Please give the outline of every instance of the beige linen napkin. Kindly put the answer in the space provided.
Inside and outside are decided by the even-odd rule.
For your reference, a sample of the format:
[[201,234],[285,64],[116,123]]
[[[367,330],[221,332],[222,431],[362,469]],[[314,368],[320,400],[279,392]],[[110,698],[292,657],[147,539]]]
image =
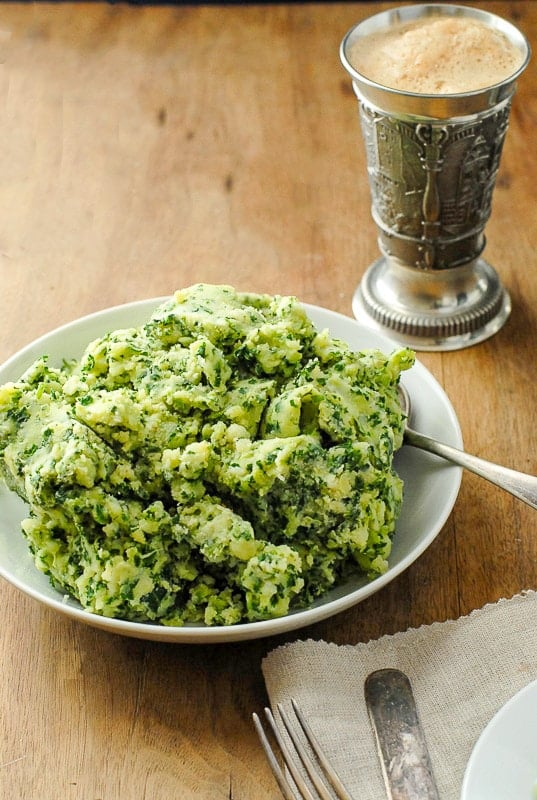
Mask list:
[[537,593],[532,591],[487,606],[460,619],[413,629],[364,644],[341,646],[320,641],[297,641],[269,652],[261,666],[272,708],[279,702],[288,707],[290,697],[295,697],[308,717],[323,746],[353,796],[360,800],[381,800],[386,794],[363,694],[364,680],[371,671],[392,666],[403,670],[411,680],[429,748],[441,800],[459,800],[466,765],[477,738],[492,717],[509,698],[537,677]]

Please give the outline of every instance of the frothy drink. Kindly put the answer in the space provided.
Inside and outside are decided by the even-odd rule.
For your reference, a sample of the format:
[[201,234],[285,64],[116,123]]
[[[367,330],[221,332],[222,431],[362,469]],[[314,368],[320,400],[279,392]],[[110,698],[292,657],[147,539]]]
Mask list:
[[384,30],[371,33],[356,40],[349,48],[348,58],[353,67],[364,76],[384,86],[403,91],[424,94],[456,94],[470,92],[500,83],[510,76],[522,65],[523,56],[503,33],[476,19],[441,16],[429,16],[411,22],[398,24]]
[[377,229],[380,257],[367,268],[355,292],[352,305],[355,316],[418,350],[457,350],[492,336],[504,323],[510,313],[510,298],[494,268],[481,256],[486,245],[484,230],[491,211],[492,197],[517,80],[529,61],[530,49],[525,35],[508,21],[484,10],[435,2],[388,9],[358,22],[345,34],[340,46],[340,58],[350,77],[358,102],[372,203],[372,216]]

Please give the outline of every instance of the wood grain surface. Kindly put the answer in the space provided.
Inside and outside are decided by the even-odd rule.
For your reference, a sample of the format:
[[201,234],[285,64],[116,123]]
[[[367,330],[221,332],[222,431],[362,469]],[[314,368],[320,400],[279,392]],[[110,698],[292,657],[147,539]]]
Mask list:
[[[389,3],[168,6],[14,3],[0,6],[0,362],[44,332],[84,314],[127,301],[167,294],[197,281],[231,283],[240,289],[297,295],[302,300],[351,315],[351,294],[377,252],[355,99],[338,57],[339,42],[352,24]],[[307,637],[351,644],[434,621],[448,619],[537,585],[537,513],[481,479],[465,474],[456,507],[441,534],[410,569],[373,597],[341,615],[294,634],[241,644],[209,646],[157,644],[114,636],[60,617],[0,580],[0,797],[10,800],[276,800],[279,794],[253,733],[250,714],[267,703],[260,666],[263,654],[287,640]],[[513,314],[501,332],[483,344],[453,353],[422,353],[419,357],[446,389],[459,416],[467,450],[506,465],[537,473],[537,418],[535,398],[537,343],[537,163],[534,139],[537,122],[537,60],[533,61],[518,85],[487,234],[486,258],[496,266],[513,299]],[[516,22],[537,49],[537,2],[475,2]]]

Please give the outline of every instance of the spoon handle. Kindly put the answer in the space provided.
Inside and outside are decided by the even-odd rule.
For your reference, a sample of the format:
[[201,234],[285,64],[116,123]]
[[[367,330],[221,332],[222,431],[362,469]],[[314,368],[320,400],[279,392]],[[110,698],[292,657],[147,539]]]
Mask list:
[[516,471],[493,463],[467,453],[451,446],[432,439],[407,427],[405,433],[404,440],[406,444],[432,453],[463,467],[505,490],[537,510],[537,477]]
[[366,680],[364,690],[366,703],[375,736],[387,793],[389,800],[440,800],[424,735],[416,707],[411,684],[407,676],[397,669],[381,669],[370,674]]

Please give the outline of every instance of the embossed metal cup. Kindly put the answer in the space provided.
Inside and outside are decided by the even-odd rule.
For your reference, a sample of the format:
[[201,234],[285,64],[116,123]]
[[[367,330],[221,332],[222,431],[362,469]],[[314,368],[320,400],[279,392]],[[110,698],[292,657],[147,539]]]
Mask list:
[[[368,268],[353,297],[353,313],[361,321],[387,332],[391,337],[420,350],[456,350],[481,341],[496,333],[509,317],[511,301],[495,269],[481,257],[485,244],[484,228],[491,212],[491,202],[516,82],[530,59],[530,46],[521,32],[507,21],[480,9],[444,4],[429,4],[396,8],[373,16],[351,28],[341,43],[340,54],[343,65],[350,74],[359,103],[360,120],[366,149],[373,219],[377,227],[381,257]],[[432,14],[475,18],[504,33],[521,54],[521,67],[502,82],[484,89],[458,94],[424,94],[407,92],[380,85],[360,74],[349,61],[349,51],[357,38]]]

